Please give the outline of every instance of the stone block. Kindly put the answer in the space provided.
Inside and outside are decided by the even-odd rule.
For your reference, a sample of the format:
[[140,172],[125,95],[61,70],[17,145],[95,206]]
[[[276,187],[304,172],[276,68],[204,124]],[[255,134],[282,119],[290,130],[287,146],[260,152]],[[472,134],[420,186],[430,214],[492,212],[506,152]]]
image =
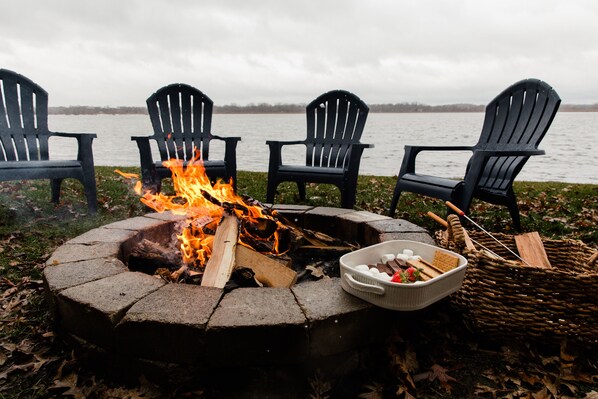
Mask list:
[[210,316],[218,304],[223,291],[216,288],[185,284],[168,284],[136,302],[128,311],[116,329],[116,350],[121,353],[154,360],[187,364],[202,362],[201,358],[205,353],[205,330]]
[[55,294],[55,293],[64,289],[122,273],[128,270],[126,266],[118,259],[114,258],[103,258],[78,262],[66,263],[62,263],[54,265],[48,265],[44,270],[43,277],[46,288]]
[[157,226],[164,223],[164,221],[156,218],[140,216],[136,217],[127,219],[112,223],[104,226],[104,228],[115,229],[119,229],[139,231],[142,230]]
[[427,233],[421,232],[422,233],[410,232],[401,233],[397,232],[392,233],[384,233],[380,234],[378,242],[367,243],[366,245],[372,245],[381,242],[389,241],[394,240],[408,240],[413,241],[420,242],[431,245],[437,245],[434,239]]
[[72,287],[61,291],[56,297],[58,320],[58,327],[108,349],[113,347],[114,327],[124,316],[127,310],[137,301],[166,284],[163,280],[141,273],[131,272],[124,272],[108,277]]
[[94,259],[113,258],[121,258],[120,253],[120,243],[116,242],[96,242],[98,243],[86,244],[66,244],[59,247],[46,262],[47,266],[55,265],[63,263],[69,263]]
[[135,231],[118,229],[110,229],[103,227],[93,229],[81,235],[66,242],[66,244],[81,244],[104,243],[113,243],[117,242],[119,243],[134,236],[136,233]]
[[239,288],[225,295],[208,323],[207,337],[210,343],[207,348],[208,357],[213,367],[276,364],[287,364],[302,361],[307,357],[308,349],[306,319],[290,290],[285,288]]
[[55,295],[61,290],[92,281],[115,275],[127,271],[127,267],[119,260],[114,258],[101,258],[87,261],[50,265],[45,268],[43,274],[43,278],[46,298],[50,306],[50,311],[54,319],[57,317]]
[[367,224],[363,225],[363,240],[364,244],[369,245],[380,241],[380,235],[386,233],[428,233],[424,228],[402,219],[396,219],[388,218],[384,220],[377,220],[369,221]]
[[339,238],[345,238],[339,236],[339,233],[337,223],[337,217],[348,214],[356,213],[356,211],[351,209],[327,207],[318,207],[306,212],[304,216],[304,223],[302,227],[309,229],[318,231]]
[[366,211],[355,211],[355,212],[339,215],[335,223],[336,229],[336,237],[337,237],[350,242],[358,242],[363,244],[364,240],[364,225],[377,221],[393,220],[387,216],[377,214]]
[[291,289],[309,322],[310,352],[311,357],[321,357],[335,354],[366,346],[370,343],[372,332],[382,328],[381,320],[378,312],[373,305],[347,293],[342,289],[339,278],[333,278],[316,281],[306,282],[295,286]]

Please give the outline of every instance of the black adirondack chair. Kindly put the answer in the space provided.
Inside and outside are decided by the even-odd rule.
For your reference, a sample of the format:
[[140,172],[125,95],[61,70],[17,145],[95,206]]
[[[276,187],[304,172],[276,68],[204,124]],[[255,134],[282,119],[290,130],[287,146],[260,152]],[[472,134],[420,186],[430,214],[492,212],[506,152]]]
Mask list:
[[[507,206],[516,228],[521,230],[520,217],[516,197],[512,186],[514,180],[531,155],[544,155],[544,151],[537,148],[550,127],[561,101],[557,93],[545,82],[535,79],[527,79],[516,83],[506,89],[487,105],[481,135],[477,144],[473,146],[405,146],[405,152],[389,211],[390,216],[394,215],[401,193],[407,191],[450,201],[467,213],[473,198],[499,205]],[[459,180],[417,174],[415,170],[416,156],[423,151],[464,151],[472,151],[472,155],[468,163],[464,178]]]
[[[138,144],[142,174],[142,181],[144,189],[154,192],[160,192],[162,179],[171,177],[171,171],[163,165],[163,161],[174,159],[182,160],[185,166],[192,160],[198,156],[203,162],[207,175],[213,183],[219,178],[228,182],[232,177],[236,189],[236,146],[241,137],[222,137],[212,134],[211,128],[212,122],[213,101],[206,95],[199,90],[189,85],[177,83],[166,86],[158,90],[147,99],[147,106],[154,132],[153,136],[131,137]],[[225,144],[224,160],[212,160],[208,158],[211,140],[222,140]],[[154,161],[151,150],[150,139],[156,141],[160,156],[160,161]]]
[[[353,208],[356,198],[356,188],[360,161],[364,149],[374,147],[360,142],[369,110],[368,106],[354,94],[343,90],[334,90],[321,95],[306,106],[307,126],[307,136],[305,140],[291,141],[267,141],[270,151],[267,192],[267,202],[273,203],[277,186],[284,181],[296,182],[301,200],[306,198],[305,182],[334,184],[339,188],[341,195],[341,204],[343,208]],[[282,147],[286,145],[304,145],[306,149],[306,165],[287,165],[282,163]]]
[[[97,212],[97,199],[94,163],[92,149],[92,142],[96,135],[88,133],[74,133],[52,132],[48,130],[48,95],[46,91],[26,77],[12,71],[0,68],[0,181],[6,181],[40,179],[49,179],[51,183],[51,200],[55,203],[59,203],[61,183],[66,178],[77,178],[83,185],[90,213]],[[78,154],[76,160],[49,160],[49,141],[50,137],[65,137],[78,139]]]

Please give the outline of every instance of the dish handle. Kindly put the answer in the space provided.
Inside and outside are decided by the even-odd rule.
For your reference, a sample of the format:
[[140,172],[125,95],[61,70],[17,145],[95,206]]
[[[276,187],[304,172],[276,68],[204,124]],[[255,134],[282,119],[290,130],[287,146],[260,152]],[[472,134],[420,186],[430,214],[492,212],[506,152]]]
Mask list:
[[358,291],[376,294],[379,295],[384,295],[385,291],[385,287],[381,286],[363,283],[356,280],[354,278],[351,274],[347,273],[343,273],[343,278],[348,285],[352,288]]

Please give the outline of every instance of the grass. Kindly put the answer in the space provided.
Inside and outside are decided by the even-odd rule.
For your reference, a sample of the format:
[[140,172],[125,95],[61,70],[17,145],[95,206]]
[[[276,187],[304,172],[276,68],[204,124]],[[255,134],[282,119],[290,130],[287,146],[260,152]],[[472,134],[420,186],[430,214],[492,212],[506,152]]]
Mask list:
[[[123,388],[105,381],[100,384],[99,378],[81,368],[67,346],[53,337],[51,321],[43,295],[42,276],[45,261],[55,249],[69,239],[98,226],[149,212],[140,202],[132,187],[110,167],[97,167],[98,204],[99,208],[97,215],[89,217],[80,182],[66,180],[63,185],[60,205],[51,204],[48,181],[0,182],[0,354],[0,399],[26,397],[37,398],[63,395],[85,397],[122,397],[118,390]],[[598,185],[520,182],[514,186],[519,199],[523,231],[537,231],[544,237],[577,239],[598,248]],[[494,369],[497,375],[509,379],[508,370],[530,370],[530,362],[536,367],[550,366],[552,357],[537,357],[516,368],[500,349],[491,353],[480,351],[475,336],[466,342],[456,341],[452,328],[460,323],[446,319],[440,332],[437,325],[412,332],[415,337],[424,338],[448,345],[444,350],[445,362],[451,365],[459,359],[474,359],[477,367],[490,367],[487,363],[506,364],[511,368]],[[356,208],[385,215],[397,177],[359,176]],[[381,392],[395,392],[398,386],[405,387],[410,384],[405,372],[406,360],[413,349],[402,340],[391,345],[393,362],[382,381],[367,381],[361,391],[373,397]],[[445,207],[441,201],[407,193],[402,196],[396,216],[435,231],[440,227],[424,215],[429,211],[445,216]],[[502,207],[474,201],[469,215],[491,232],[514,233],[509,213]],[[263,201],[266,193],[266,173],[240,171],[238,175],[238,193]],[[340,196],[336,187],[324,185],[308,185],[306,205],[339,206]],[[461,397],[433,380],[427,380],[418,384],[418,392],[427,397]],[[276,203],[298,204],[296,185],[286,183],[279,186]],[[578,381],[572,397],[583,397],[583,393],[598,389],[593,378]],[[469,381],[476,372],[475,367],[449,371],[463,381]],[[93,395],[83,389],[92,385],[96,387]],[[525,392],[539,392],[537,383]],[[419,348],[420,367],[426,357]],[[120,168],[127,172],[139,172],[138,168]],[[520,386],[506,389],[512,393],[524,385],[520,380]],[[133,397],[140,392],[128,390],[128,396]],[[326,390],[312,385],[313,391]],[[324,388],[328,382],[318,380]],[[173,397],[148,395],[139,397]],[[405,392],[395,396],[408,397]],[[594,375],[597,367],[594,359]]]

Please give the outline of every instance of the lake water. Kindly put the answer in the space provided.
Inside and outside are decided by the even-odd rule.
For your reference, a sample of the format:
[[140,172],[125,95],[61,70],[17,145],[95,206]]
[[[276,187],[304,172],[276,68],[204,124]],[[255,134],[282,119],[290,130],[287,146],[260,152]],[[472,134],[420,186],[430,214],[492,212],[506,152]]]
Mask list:
[[[367,175],[396,176],[402,160],[404,145],[472,145],[477,142],[484,117],[484,113],[402,113],[392,114],[370,113],[362,139],[364,143],[375,144],[374,148],[364,150],[359,174]],[[598,184],[598,113],[583,113],[561,112],[557,116],[540,146],[547,154],[530,158],[517,180],[536,181],[553,181]],[[237,162],[239,170],[267,172],[269,152],[266,140],[295,140],[305,138],[305,114],[214,114],[213,119],[213,133],[224,136],[240,136],[242,140],[237,147]],[[51,130],[69,132],[94,132],[98,137],[93,144],[95,164],[101,166],[139,166],[139,156],[136,144],[130,140],[131,136],[151,135],[152,130],[148,115],[86,115],[82,116],[50,115],[49,124]],[[462,177],[470,153],[462,152],[447,154],[435,152],[419,154],[417,166],[417,172],[449,177]],[[69,159],[76,155],[76,145],[72,139],[54,138],[55,142],[51,146],[51,157],[55,159]],[[304,146],[290,146],[303,149],[303,153],[288,150],[282,154],[286,163],[300,162],[304,158]],[[211,148],[211,158],[221,156],[225,150],[221,145]]]

